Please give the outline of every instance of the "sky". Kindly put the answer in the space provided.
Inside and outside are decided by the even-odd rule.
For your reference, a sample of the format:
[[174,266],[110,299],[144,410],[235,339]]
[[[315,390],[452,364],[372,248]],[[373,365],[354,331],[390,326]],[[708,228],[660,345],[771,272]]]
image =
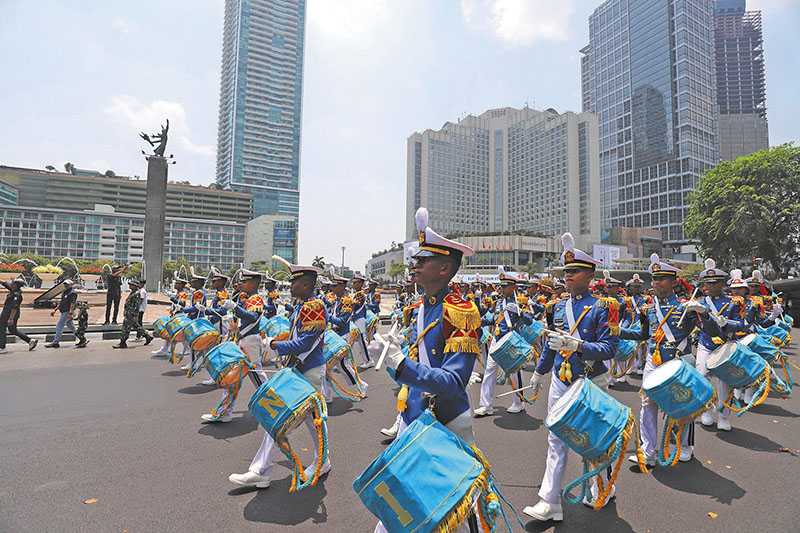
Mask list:
[[[406,138],[415,131],[437,128],[466,114],[504,106],[580,111],[579,51],[588,41],[587,18],[601,0],[308,0],[300,180],[300,262],[309,262],[318,255],[340,263],[342,246],[346,247],[345,263],[361,271],[369,256],[404,238]],[[88,0],[78,3],[53,0],[0,0],[0,41],[2,76],[0,83],[0,164],[37,168],[71,162],[78,167],[129,175],[146,175],[138,131],[156,132],[166,116],[171,122],[169,151],[178,163],[170,168],[170,179],[209,185],[214,179],[224,1],[220,0]],[[763,9],[767,76],[767,98],[771,145],[800,139],[796,123],[800,110],[799,0],[748,0],[748,9]]]

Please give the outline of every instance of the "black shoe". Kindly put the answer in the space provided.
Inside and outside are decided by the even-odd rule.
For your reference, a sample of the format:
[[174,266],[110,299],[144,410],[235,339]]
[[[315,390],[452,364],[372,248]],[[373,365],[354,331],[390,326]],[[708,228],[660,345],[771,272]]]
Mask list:
[[57,342],[46,343],[45,346],[47,348],[59,348],[60,346],[61,345]]
[[149,335],[145,337],[146,341],[145,339],[144,346],[145,346],[149,345],[152,341],[154,337]]
[[117,349],[124,349],[128,348],[128,347],[127,343],[123,342],[119,342],[121,343],[117,345],[113,345],[112,348]]
[[78,348],[82,348],[86,347],[89,342],[88,340],[83,340],[78,343],[77,343],[75,347]]
[[113,325],[117,325],[117,323],[118,325],[117,320],[113,320],[111,324]]
[[103,324],[103,326],[108,326],[109,324],[108,320],[107,322],[106,320]]
[[36,347],[38,344],[38,339],[32,339],[29,344],[29,351],[33,351]]

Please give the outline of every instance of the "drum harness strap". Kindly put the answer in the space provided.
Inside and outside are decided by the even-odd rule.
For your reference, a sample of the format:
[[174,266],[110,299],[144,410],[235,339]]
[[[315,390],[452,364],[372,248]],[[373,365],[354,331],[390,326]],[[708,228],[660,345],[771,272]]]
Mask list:
[[[419,345],[423,340],[425,335],[435,327],[440,321],[440,319],[436,319],[423,329],[417,336],[417,338],[413,344],[409,348],[407,357],[416,362],[419,360]],[[398,412],[403,413],[407,406],[407,402],[409,391],[408,385],[402,385],[401,389],[398,394],[396,407]],[[419,311],[419,315],[423,314],[422,306]]]
[[[558,376],[561,381],[570,384],[572,383],[573,375],[569,359],[573,354],[574,352],[561,351],[562,359],[563,359],[559,369]],[[576,332],[579,325],[582,320],[590,310],[592,306],[585,306],[578,318],[569,330],[569,335],[571,336]],[[568,317],[571,316],[571,300],[566,302],[567,307]]]
[[[667,321],[671,315],[675,313],[675,307],[671,306],[666,315],[662,317],[660,306],[660,302],[656,296],[654,304],[654,308],[657,316],[660,322],[653,335],[655,342],[655,349],[652,355],[652,363],[657,367],[663,363],[661,356],[660,347],[664,340],[668,339],[670,343],[674,343],[675,339],[674,335],[669,328]],[[686,346],[688,337],[687,336],[677,347],[678,351],[682,350]]]

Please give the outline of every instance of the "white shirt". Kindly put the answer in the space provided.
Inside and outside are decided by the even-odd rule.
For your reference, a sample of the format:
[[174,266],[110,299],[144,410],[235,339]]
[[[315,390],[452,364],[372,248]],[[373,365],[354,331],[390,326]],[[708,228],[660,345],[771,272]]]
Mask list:
[[147,304],[147,299],[148,297],[146,289],[143,286],[139,291],[140,299],[141,297],[141,302],[139,308],[139,312],[143,312],[146,310]]

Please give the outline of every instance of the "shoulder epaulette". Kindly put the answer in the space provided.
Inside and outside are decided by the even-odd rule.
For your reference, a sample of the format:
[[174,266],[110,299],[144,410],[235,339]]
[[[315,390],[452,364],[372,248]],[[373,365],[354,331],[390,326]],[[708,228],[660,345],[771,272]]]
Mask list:
[[310,331],[320,331],[324,330],[326,326],[325,309],[322,300],[318,299],[312,299],[304,302],[299,314],[299,319],[301,323],[300,332]]
[[451,293],[444,297],[443,306],[443,318],[455,328],[460,330],[471,331],[477,330],[481,324],[481,320],[479,312],[474,302],[465,300],[456,294]]
[[255,295],[249,296],[245,302],[244,306],[246,310],[251,311],[259,312],[263,310],[265,304],[263,299],[260,295],[256,294]]

